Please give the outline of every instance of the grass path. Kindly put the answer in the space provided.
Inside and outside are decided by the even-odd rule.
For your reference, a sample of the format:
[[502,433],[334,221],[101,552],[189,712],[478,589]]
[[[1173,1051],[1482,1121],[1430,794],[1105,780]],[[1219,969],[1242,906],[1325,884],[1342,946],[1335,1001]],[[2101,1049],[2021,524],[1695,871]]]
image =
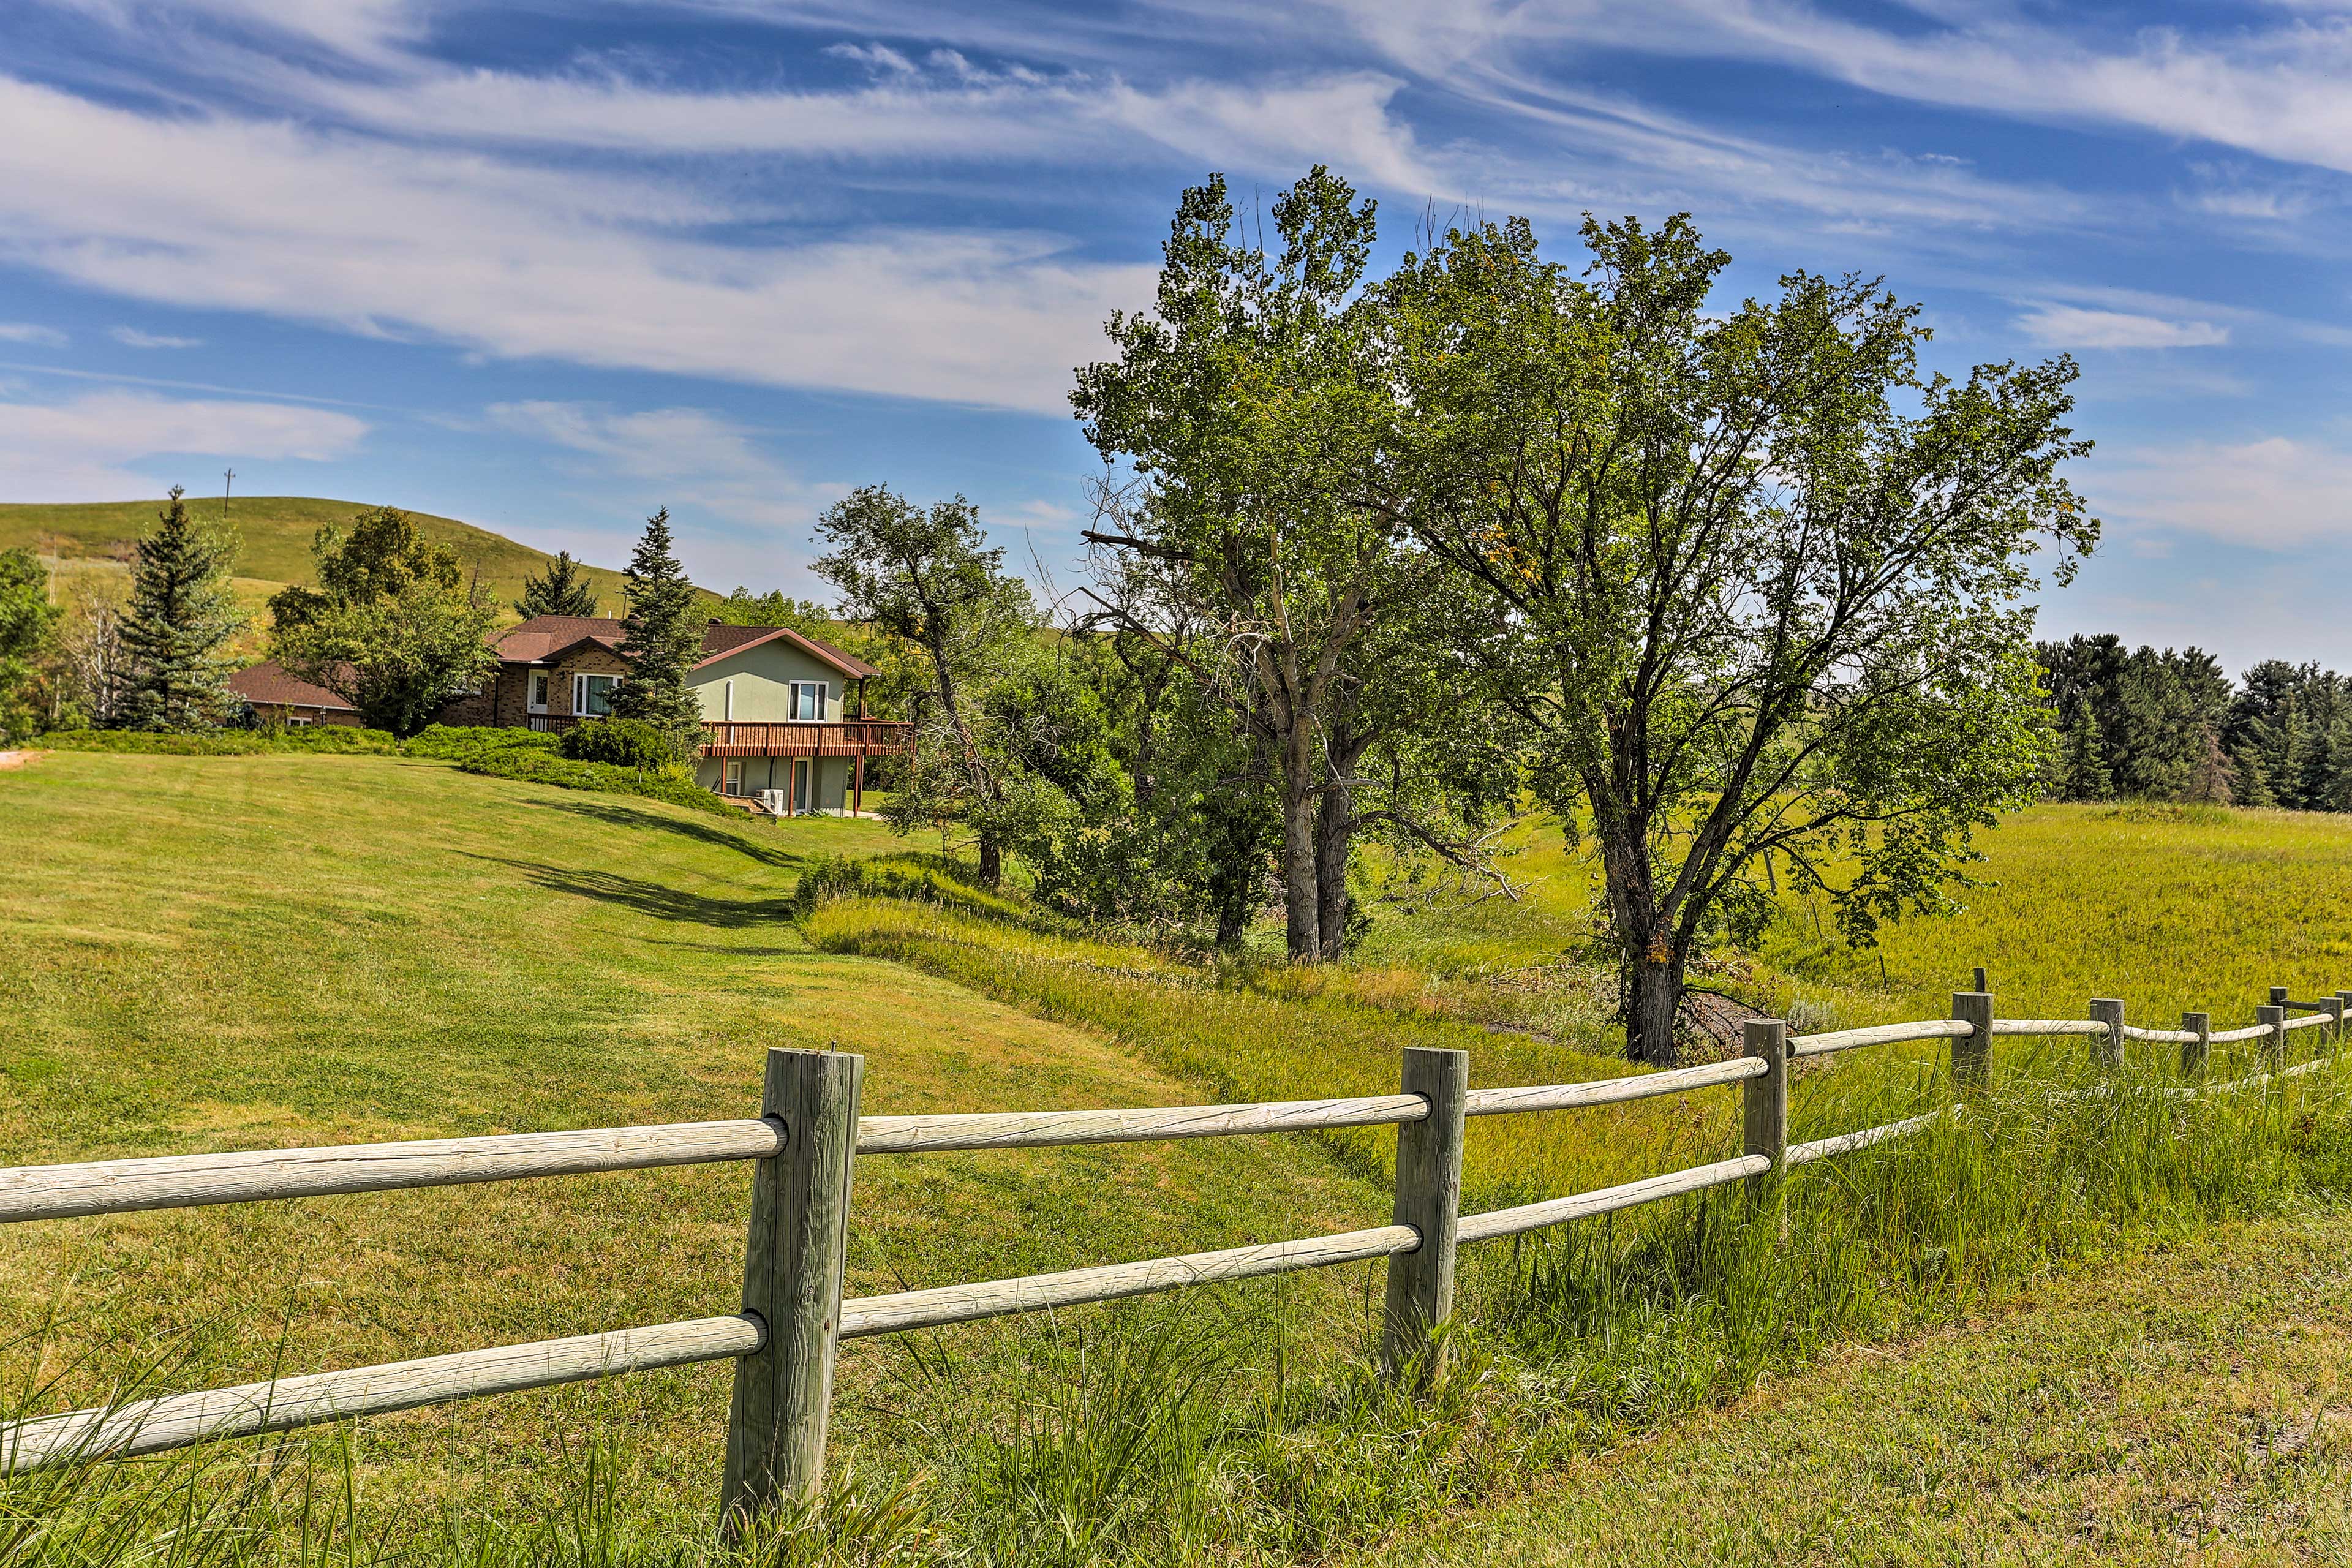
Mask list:
[[[652,803],[539,788],[401,759],[302,755],[214,758],[52,753],[0,777],[0,1117],[8,1163],[743,1116],[755,1107],[766,1047],[839,1045],[866,1054],[869,1112],[1191,1102],[1198,1090],[1084,1030],[1043,1020],[895,963],[809,952],[783,919],[782,901],[805,855],[898,847],[877,824],[823,819],[740,826]],[[62,1404],[102,1397],[110,1371],[159,1354],[184,1355],[164,1380],[183,1389],[734,1310],[740,1288],[747,1172],[718,1166],[55,1222],[0,1229],[0,1372],[21,1369],[44,1316],[60,1314],[42,1360]],[[852,1289],[869,1293],[1345,1228],[1386,1213],[1385,1197],[1302,1138],[866,1161],[859,1171]],[[618,1436],[632,1506],[702,1525],[716,1481],[729,1381],[723,1365],[637,1377],[615,1387],[510,1396],[364,1424],[362,1484],[386,1503],[521,1501],[550,1494],[588,1436]],[[904,1354],[884,1342],[845,1354],[840,1434],[854,1453]],[[1019,1354],[1019,1334],[972,1331],[973,1370]],[[1321,1288],[1333,1302],[1353,1301],[1353,1278]]]
[[1531,1493],[1442,1521],[1349,1563],[1390,1568],[1531,1568],[1538,1564],[1771,1564],[2342,1563],[2352,1548],[2352,1218],[2318,1216],[2218,1227],[2193,1241],[2075,1273],[1906,1345],[1849,1348],[1823,1365],[1654,1438],[1559,1469]]

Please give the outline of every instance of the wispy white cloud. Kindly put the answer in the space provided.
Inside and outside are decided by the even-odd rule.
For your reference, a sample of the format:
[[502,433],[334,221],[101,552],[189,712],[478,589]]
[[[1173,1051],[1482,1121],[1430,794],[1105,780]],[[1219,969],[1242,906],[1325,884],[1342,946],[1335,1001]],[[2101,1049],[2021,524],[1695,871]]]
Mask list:
[[2128,525],[2173,531],[2265,550],[2293,549],[2320,543],[2352,544],[2352,452],[2283,436],[2239,443],[2192,443],[2175,447],[2146,448],[2126,454],[2105,470],[2091,488],[2102,513]]
[[131,347],[142,349],[186,349],[203,346],[203,340],[197,338],[152,333],[127,326],[118,326],[110,330],[110,335],[117,342]]
[[68,342],[68,335],[56,328],[37,323],[16,322],[0,322],[0,342],[59,346]]
[[2147,315],[2061,305],[2042,305],[2020,317],[2018,326],[2035,342],[2053,347],[2098,349],[2142,349],[2221,346],[2231,342],[2229,329],[2208,321],[2168,319]]
[[125,465],[183,457],[328,461],[351,454],[369,430],[366,423],[346,413],[273,403],[172,399],[131,392],[96,392],[59,403],[0,402],[0,492],[19,502],[110,500],[154,489],[156,474],[135,472]]
[[1108,312],[1149,298],[1152,268],[1077,259],[1053,236],[1002,231],[867,231],[785,248],[757,248],[703,237],[701,226],[745,216],[667,182],[514,166],[467,152],[432,153],[306,132],[283,124],[217,117],[166,122],[0,77],[0,257],[127,296],[173,305],[245,310],[370,331],[432,334],[484,353],[1061,412],[1070,366],[1094,356]]

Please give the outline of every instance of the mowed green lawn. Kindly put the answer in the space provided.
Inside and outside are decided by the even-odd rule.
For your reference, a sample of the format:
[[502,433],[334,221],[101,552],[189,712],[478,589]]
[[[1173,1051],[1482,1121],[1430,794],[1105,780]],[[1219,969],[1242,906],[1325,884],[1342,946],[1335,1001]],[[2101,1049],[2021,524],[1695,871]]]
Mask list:
[[1435,1522],[1347,1562],[1369,1568],[1569,1568],[1587,1564],[1759,1565],[2338,1564],[2352,1559],[2352,1219],[2319,1216],[2218,1227],[2195,1239],[2054,1281],[1905,1344],[1864,1347],[1658,1436],[1567,1466],[1521,1495]]
[[[488,780],[422,761],[301,755],[210,758],[49,753],[0,775],[0,1095],[8,1163],[753,1115],[766,1047],[837,1046],[866,1054],[869,1112],[1188,1102],[1198,1091],[1078,1029],[1044,1022],[902,966],[805,951],[782,910],[803,856],[902,847],[874,823],[730,823],[653,804]],[[110,1373],[167,1353],[164,1384],[184,1389],[736,1310],[749,1173],[722,1166],[42,1223],[0,1231],[0,1320],[16,1331],[16,1368],[37,1352],[67,1404],[102,1398]],[[852,1290],[868,1293],[1340,1229],[1386,1216],[1385,1194],[1302,1138],[866,1161],[858,1176]],[[632,1511],[706,1525],[718,1479],[729,1369],[712,1365],[635,1378],[612,1388],[519,1395],[367,1422],[359,1429],[364,1488],[377,1501],[530,1506],[559,1490],[590,1436],[617,1440]],[[838,1433],[850,1454],[882,1416],[870,1396],[909,1373],[903,1349],[879,1341],[846,1351]],[[1019,1331],[997,1325],[958,1341],[975,1364],[1018,1356]],[[1286,1297],[1360,1312],[1358,1270]],[[54,1315],[47,1344],[24,1339]]]
[[[1563,1037],[1484,1034],[1481,971],[1549,959],[1579,939],[1584,868],[1538,839],[1521,859],[1527,899],[1384,915],[1366,963],[1337,973],[1218,976],[1146,948],[1060,939],[902,906],[835,905],[802,938],[784,905],[805,856],[905,848],[874,823],[729,821],[641,802],[476,777],[421,760],[300,755],[210,759],[55,752],[0,774],[0,1104],[11,1163],[742,1116],[754,1109],[765,1047],[835,1044],[866,1054],[869,1112],[1134,1104],[1386,1089],[1402,1043],[1467,1046],[1481,1083],[1601,1075],[1608,1026],[1587,999],[1562,1007]],[[0,1320],[21,1330],[9,1367],[58,1378],[52,1406],[104,1397],[110,1373],[163,1355],[163,1384],[187,1388],[734,1310],[748,1173],[714,1167],[51,1223],[0,1230]],[[1940,1010],[1966,960],[1991,965],[2005,1013],[2081,1013],[2073,992],[2125,994],[2135,1014],[2209,1000],[2224,1023],[2271,982],[2332,990],[2333,955],[2352,952],[2352,823],[2266,812],[2199,822],[2042,807],[1988,836],[1993,879],[1958,920],[1894,932],[1887,966],[1806,946],[1807,911],[1792,906],[1756,973],[1853,1023]],[[1343,1229],[1386,1217],[1382,1139],[1292,1137],[864,1162],[859,1169],[851,1289],[860,1294]],[[589,1438],[613,1442],[630,1514],[705,1532],[719,1468],[728,1369],[714,1365],[362,1422],[355,1435],[364,1506],[394,1525],[445,1506],[528,1514],[572,1490]],[[1018,1320],[927,1340],[848,1346],[835,1436],[841,1454],[903,1467],[921,1426],[1017,1399],[1067,1346]],[[1544,1191],[1649,1172],[1737,1137],[1723,1091],[1586,1115],[1482,1121],[1474,1181],[1495,1202],[1524,1168]],[[1244,1314],[1229,1342],[1312,1360],[1360,1347],[1379,1270],[1362,1266],[1185,1299],[1197,1312]],[[1799,1137],[1878,1118],[1885,1091],[1861,1056],[1808,1076],[1797,1098]],[[1755,1542],[1735,1469],[1693,1479],[1670,1541]],[[1976,1415],[1917,1389],[1908,1434],[1868,1458],[1969,1445]],[[2077,1424],[2048,1463],[2121,1463],[2101,1429]],[[2257,1250],[2229,1285],[2256,1315],[2274,1290]],[[1589,1527],[1528,1512],[1497,1552]],[[1865,1412],[1832,1376],[1813,1420],[1853,1426]],[[1465,1259],[1470,1301],[1508,1248]],[[1835,1515],[1834,1453],[1817,1478],[1816,1517]],[[1869,1526],[1907,1542],[1895,1491]],[[2271,1247],[2287,1275],[2311,1253]],[[1405,1551],[1446,1550],[1452,1527]]]

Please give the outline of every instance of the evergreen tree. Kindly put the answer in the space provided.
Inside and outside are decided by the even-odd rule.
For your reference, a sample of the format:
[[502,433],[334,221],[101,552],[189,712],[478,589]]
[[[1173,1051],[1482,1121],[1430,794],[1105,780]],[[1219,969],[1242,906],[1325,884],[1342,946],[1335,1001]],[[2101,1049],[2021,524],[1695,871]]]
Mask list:
[[594,617],[599,606],[593,584],[567,551],[562,552],[541,574],[526,578],[522,597],[515,603],[515,609],[526,619],[541,616]]
[[2268,770],[2258,749],[2250,741],[2239,744],[2231,753],[2232,771],[2232,797],[2235,804],[2246,806],[2271,806],[2276,805],[2276,799],[2269,783]]
[[61,612],[48,602],[48,573],[29,549],[0,550],[0,745],[24,738],[36,729],[41,708],[36,695],[40,678],[36,659],[48,648]]
[[2098,801],[2114,797],[2114,782],[2105,758],[2105,746],[2086,702],[2063,731],[2060,790],[2063,798],[2076,801]]
[[235,552],[232,541],[205,532],[190,519],[175,485],[155,529],[139,542],[128,610],[121,632],[127,668],[119,717],[124,727],[156,730],[192,730],[217,726],[236,702],[225,684],[231,664],[222,650],[244,624],[228,588],[228,569]]
[[2233,791],[2231,764],[2221,745],[2219,731],[2210,723],[2200,727],[2197,756],[2185,779],[2178,798],[2196,803],[2224,805],[2233,804]]
[[626,614],[619,654],[629,662],[628,673],[613,692],[613,715],[647,722],[669,737],[684,757],[700,739],[702,713],[699,699],[687,684],[687,673],[700,658],[708,616],[699,613],[697,592],[675,555],[666,507],[651,517],[632,557],[625,588]]

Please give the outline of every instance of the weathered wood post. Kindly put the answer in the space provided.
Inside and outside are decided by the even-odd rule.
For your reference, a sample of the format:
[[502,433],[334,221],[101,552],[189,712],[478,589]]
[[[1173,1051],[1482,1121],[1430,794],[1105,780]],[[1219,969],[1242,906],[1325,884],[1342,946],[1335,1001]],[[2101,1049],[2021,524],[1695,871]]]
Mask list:
[[2340,1040],[2346,1010],[2344,998],[2338,994],[2320,997],[2320,1003],[2331,1021],[2322,1031],[2323,1040],[2327,1043],[2332,1050],[2336,1043]]
[[742,1307],[767,1328],[761,1349],[738,1361],[730,1422],[722,1504],[726,1533],[737,1535],[751,1516],[787,1498],[807,1495],[821,1480],[836,1346],[863,1062],[859,1055],[772,1048],[768,1055],[761,1116],[783,1124],[786,1142],[780,1154],[755,1163]]
[[1747,1189],[1750,1203],[1759,1202],[1767,1190],[1780,1176],[1787,1146],[1788,1102],[1787,1023],[1777,1019],[1747,1019],[1743,1025],[1744,1055],[1765,1061],[1766,1073],[1743,1080],[1744,1153],[1769,1157],[1773,1170],[1748,1178]]
[[2196,1039],[2182,1043],[2181,1057],[2181,1069],[2185,1075],[2201,1076],[2206,1070],[2210,1054],[2211,1027],[2210,1012],[2183,1012],[2180,1027],[2183,1031],[2196,1035]]
[[1412,1372],[1424,1384],[1435,1372],[1436,1354],[1431,1349],[1431,1332],[1450,1318],[1455,1271],[1468,1065],[1466,1051],[1408,1047],[1404,1051],[1400,1092],[1421,1096],[1430,1106],[1426,1119],[1399,1124],[1391,1223],[1412,1226],[1421,1238],[1414,1251],[1390,1256],[1384,1306],[1381,1366],[1391,1378]]
[[2283,1006],[2289,1001],[2290,988],[2283,985],[2273,985],[2268,988],[2269,1004],[2275,1006]]
[[2255,1010],[2257,1024],[2265,1026],[2269,1032],[2263,1037],[2263,1047],[2270,1068],[2274,1071],[2284,1065],[2285,1054],[2285,1028],[2286,1009],[2282,1005],[2257,1006]]
[[2347,1020],[2352,1020],[2352,990],[2339,990],[2334,994],[2338,1001],[2337,1024],[2333,1032],[2338,1047],[2344,1043]]
[[2105,1023],[2108,1027],[2100,1047],[2102,1064],[2111,1068],[2120,1068],[2124,1061],[2124,1035],[2125,1002],[2120,998],[2093,998],[2090,1003],[2090,1015],[2093,1019]]
[[1992,1035],[1993,998],[1988,992],[1955,994],[1952,1000],[1952,1019],[1970,1024],[1972,1032],[1967,1037],[1954,1039],[1952,1047],[1953,1075],[1957,1088],[1981,1090],[1987,1079]]
[[1973,991],[1979,994],[1989,994],[1990,990],[1987,969],[1983,966],[1975,966],[1973,970]]

